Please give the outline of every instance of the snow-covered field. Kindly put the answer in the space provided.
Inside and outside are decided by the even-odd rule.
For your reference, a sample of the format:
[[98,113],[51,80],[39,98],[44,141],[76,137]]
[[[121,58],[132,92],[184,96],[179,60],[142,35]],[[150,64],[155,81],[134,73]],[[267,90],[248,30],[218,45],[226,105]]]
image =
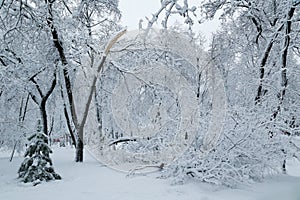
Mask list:
[[33,200],[37,199],[50,200],[70,199],[75,200],[80,200],[84,199],[91,200],[95,199],[110,200],[207,200],[300,200],[300,163],[296,161],[289,161],[288,171],[289,175],[282,175],[267,179],[261,183],[255,183],[249,186],[244,185],[237,189],[232,189],[191,181],[182,185],[172,185],[171,180],[156,178],[160,175],[153,173],[142,176],[126,177],[126,174],[114,170],[103,166],[88,153],[85,152],[85,163],[75,163],[73,160],[74,150],[70,148],[54,148],[54,153],[52,157],[56,171],[63,177],[63,180],[43,183],[34,187],[31,185],[21,183],[16,179],[18,167],[23,159],[22,157],[15,157],[13,162],[9,162],[7,154],[1,153],[0,162],[0,200],[16,200],[20,199],[24,200],[28,199]]

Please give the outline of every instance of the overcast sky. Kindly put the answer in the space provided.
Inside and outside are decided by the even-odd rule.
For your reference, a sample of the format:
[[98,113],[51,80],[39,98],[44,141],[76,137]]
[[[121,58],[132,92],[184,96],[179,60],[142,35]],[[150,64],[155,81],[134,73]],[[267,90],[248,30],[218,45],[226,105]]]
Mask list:
[[[120,5],[120,9],[122,13],[122,24],[128,27],[129,30],[133,30],[138,28],[139,20],[143,19],[146,23],[145,16],[151,17],[151,14],[156,12],[160,7],[160,0],[120,0],[119,5]],[[207,40],[209,40],[212,32],[215,32],[219,25],[218,19],[213,21],[207,22],[206,23],[199,26],[197,26],[197,31],[198,30],[202,33],[203,33]],[[174,18],[173,21],[175,21]]]

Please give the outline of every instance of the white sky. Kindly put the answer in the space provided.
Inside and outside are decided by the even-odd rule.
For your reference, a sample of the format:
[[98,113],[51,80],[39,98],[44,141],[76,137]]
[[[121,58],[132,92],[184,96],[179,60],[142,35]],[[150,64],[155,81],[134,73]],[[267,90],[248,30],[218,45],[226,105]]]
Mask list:
[[[138,29],[139,19],[143,19],[145,28],[146,22],[145,16],[151,18],[151,14],[156,12],[160,7],[160,0],[120,0],[119,5],[120,5],[120,9],[122,13],[122,17],[121,21],[123,25],[127,26],[129,30],[133,30]],[[219,25],[219,21],[218,20],[214,20],[205,23],[201,25],[197,25],[196,30],[199,30],[205,37],[205,38],[209,41],[211,37],[211,33],[216,31]],[[176,20],[180,20],[178,17],[177,18],[173,20],[173,22]]]

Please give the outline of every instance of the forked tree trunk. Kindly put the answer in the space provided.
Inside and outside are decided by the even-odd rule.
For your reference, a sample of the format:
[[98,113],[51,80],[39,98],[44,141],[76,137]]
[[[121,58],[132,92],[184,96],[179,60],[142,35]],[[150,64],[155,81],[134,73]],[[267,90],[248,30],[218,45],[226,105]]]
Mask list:
[[49,136],[48,131],[48,126],[47,115],[46,104],[48,99],[54,90],[57,81],[56,76],[56,68],[53,75],[54,77],[50,87],[46,93],[44,95],[38,83],[35,79],[36,74],[29,79],[35,86],[38,92],[41,99],[39,103],[39,101],[35,94],[30,93],[31,96],[33,100],[39,107],[40,112],[41,116],[42,126],[43,130],[42,130],[45,135]]

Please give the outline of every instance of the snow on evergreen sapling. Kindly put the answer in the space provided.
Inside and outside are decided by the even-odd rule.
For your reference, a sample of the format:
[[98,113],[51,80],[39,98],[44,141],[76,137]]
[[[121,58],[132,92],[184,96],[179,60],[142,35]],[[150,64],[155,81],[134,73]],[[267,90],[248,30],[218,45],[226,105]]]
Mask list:
[[38,184],[42,181],[58,180],[61,179],[61,176],[55,172],[52,166],[52,161],[49,155],[52,151],[48,145],[48,136],[41,132],[41,123],[39,119],[38,124],[37,132],[30,136],[28,139],[30,143],[26,151],[24,156],[25,158],[20,167],[18,171],[18,176],[21,180],[23,183],[32,182],[35,184],[34,185]]

